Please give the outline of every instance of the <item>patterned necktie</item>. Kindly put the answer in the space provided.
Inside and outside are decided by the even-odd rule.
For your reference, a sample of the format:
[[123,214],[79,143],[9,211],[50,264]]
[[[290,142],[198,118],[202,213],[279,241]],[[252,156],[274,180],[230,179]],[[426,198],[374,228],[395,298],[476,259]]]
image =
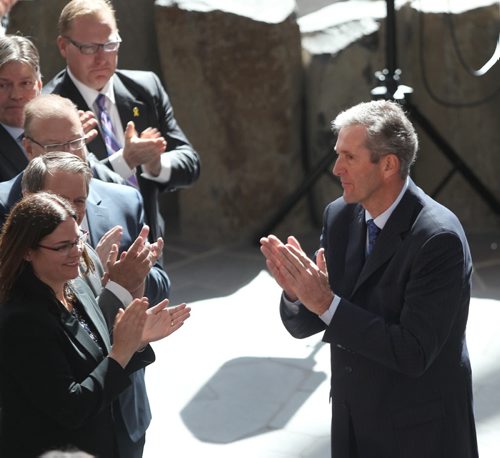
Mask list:
[[372,252],[376,239],[380,233],[381,229],[375,224],[373,219],[369,219],[367,222],[368,234],[368,243],[367,256]]
[[116,138],[110,116],[107,110],[106,105],[106,96],[100,93],[96,99],[96,105],[98,109],[98,115],[101,128],[101,132],[105,142],[107,150],[108,156],[121,149]]
[[[98,114],[101,128],[101,132],[103,136],[105,142],[108,155],[112,154],[120,149],[120,146],[116,138],[110,116],[107,110],[106,105],[106,97],[104,94],[100,93],[96,99],[96,105],[98,109]],[[131,175],[127,180],[129,184],[137,188],[139,184],[135,175]]]

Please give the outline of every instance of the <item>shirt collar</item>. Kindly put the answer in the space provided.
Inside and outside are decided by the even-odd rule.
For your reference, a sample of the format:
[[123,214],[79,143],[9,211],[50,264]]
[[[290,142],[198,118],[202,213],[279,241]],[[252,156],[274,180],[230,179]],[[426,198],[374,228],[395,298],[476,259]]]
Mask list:
[[113,87],[113,76],[100,91],[98,91],[86,85],[77,79],[67,66],[67,72],[70,78],[77,88],[88,106],[92,109],[94,108],[94,104],[97,97],[100,93],[104,94],[111,101],[114,106],[115,102],[115,97]]
[[[389,218],[401,200],[409,185],[409,177],[407,177],[401,191],[397,197],[391,205],[385,211],[375,218],[373,220],[377,227],[383,229]],[[373,219],[369,212],[365,210],[365,220]]]
[[1,123],[1,124],[8,133],[17,141],[18,141],[19,136],[24,133],[24,128],[9,126],[5,124]]

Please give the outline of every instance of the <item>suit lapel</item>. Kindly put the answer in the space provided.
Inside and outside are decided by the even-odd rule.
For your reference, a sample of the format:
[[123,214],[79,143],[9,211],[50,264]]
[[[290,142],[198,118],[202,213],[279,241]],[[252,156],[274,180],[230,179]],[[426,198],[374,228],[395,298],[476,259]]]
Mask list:
[[115,95],[115,103],[119,113],[124,130],[129,121],[133,121],[135,125],[137,132],[140,133],[150,125],[148,121],[148,114],[149,110],[145,103],[134,96],[123,83],[119,76],[115,73],[113,77],[113,87]]
[[[88,333],[80,324],[78,320],[70,313],[66,312],[61,314],[61,322],[69,338],[77,344],[79,348],[83,347],[88,354],[97,361],[101,361],[103,358],[103,354],[101,350]],[[95,324],[98,332],[105,345],[105,349],[106,353],[109,352],[110,346],[109,336],[107,333],[106,329],[103,330],[99,319],[91,304],[91,297],[77,288],[73,288],[78,292],[78,298],[90,320]]]
[[364,219],[364,211],[360,205],[350,224],[348,243],[346,251],[346,264],[349,268],[343,283],[344,289],[344,294],[350,296],[362,269],[365,259],[366,227]]
[[[72,282],[73,289],[78,293],[78,297],[87,315],[95,326],[98,333],[105,345],[107,353],[109,351],[111,346],[108,328],[102,314],[90,288],[85,283],[83,279],[78,278]],[[84,331],[88,335],[88,332]]]
[[77,105],[78,109],[86,111],[92,110],[87,104],[77,88],[71,79],[66,71],[64,71],[64,75],[62,77],[62,81],[60,90],[60,94],[65,97],[70,99]]
[[99,240],[110,227],[109,217],[109,213],[103,203],[102,199],[93,186],[94,179],[92,179],[89,188],[89,195],[87,199],[86,206],[87,223],[89,228],[90,245],[95,248]]
[[[417,214],[420,210],[422,206],[416,194],[418,188],[411,180],[409,186],[400,202],[395,209],[383,229],[378,236],[377,241],[371,254],[367,259],[360,273],[352,294],[371,276],[390,259],[399,248],[406,234],[409,232]],[[363,243],[363,250],[366,244]]]

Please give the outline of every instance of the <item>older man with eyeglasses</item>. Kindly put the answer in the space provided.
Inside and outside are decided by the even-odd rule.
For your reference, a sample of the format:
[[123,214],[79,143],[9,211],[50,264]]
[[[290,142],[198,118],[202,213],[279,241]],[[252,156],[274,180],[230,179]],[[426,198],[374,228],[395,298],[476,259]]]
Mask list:
[[175,120],[171,103],[159,79],[153,72],[145,71],[117,70],[118,53],[121,41],[116,22],[115,13],[110,2],[106,0],[71,0],[62,10],[59,20],[59,34],[57,41],[60,53],[66,61],[67,67],[45,86],[44,91],[54,93],[70,99],[82,110],[92,110],[99,122],[99,134],[89,145],[89,149],[101,160],[126,179],[135,178],[144,201],[147,222],[151,228],[153,237],[159,237],[157,231],[163,232],[163,221],[159,212],[158,198],[159,192],[170,191],[189,186],[198,179],[200,166],[199,157]]

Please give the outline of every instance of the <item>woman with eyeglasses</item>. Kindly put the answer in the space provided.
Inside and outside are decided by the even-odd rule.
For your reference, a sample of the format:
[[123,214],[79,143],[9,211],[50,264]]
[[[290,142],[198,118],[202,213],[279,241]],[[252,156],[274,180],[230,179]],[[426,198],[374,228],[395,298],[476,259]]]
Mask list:
[[[164,301],[149,309],[147,299],[135,299],[125,310],[118,313],[113,332],[112,347],[104,318],[91,293],[81,295],[82,287],[79,283],[78,295],[73,286],[79,279],[80,259],[84,250],[85,234],[80,233],[74,210],[68,202],[56,195],[42,192],[26,196],[11,211],[0,235],[0,387],[3,404],[0,431],[0,457],[5,458],[34,458],[51,449],[73,447],[103,458],[119,457],[114,437],[113,402],[130,383],[128,375],[154,361],[154,354],[148,343],[165,337],[177,329],[189,315],[189,308],[183,306],[172,312],[167,309]],[[87,257],[82,257],[87,269],[92,268]]]

